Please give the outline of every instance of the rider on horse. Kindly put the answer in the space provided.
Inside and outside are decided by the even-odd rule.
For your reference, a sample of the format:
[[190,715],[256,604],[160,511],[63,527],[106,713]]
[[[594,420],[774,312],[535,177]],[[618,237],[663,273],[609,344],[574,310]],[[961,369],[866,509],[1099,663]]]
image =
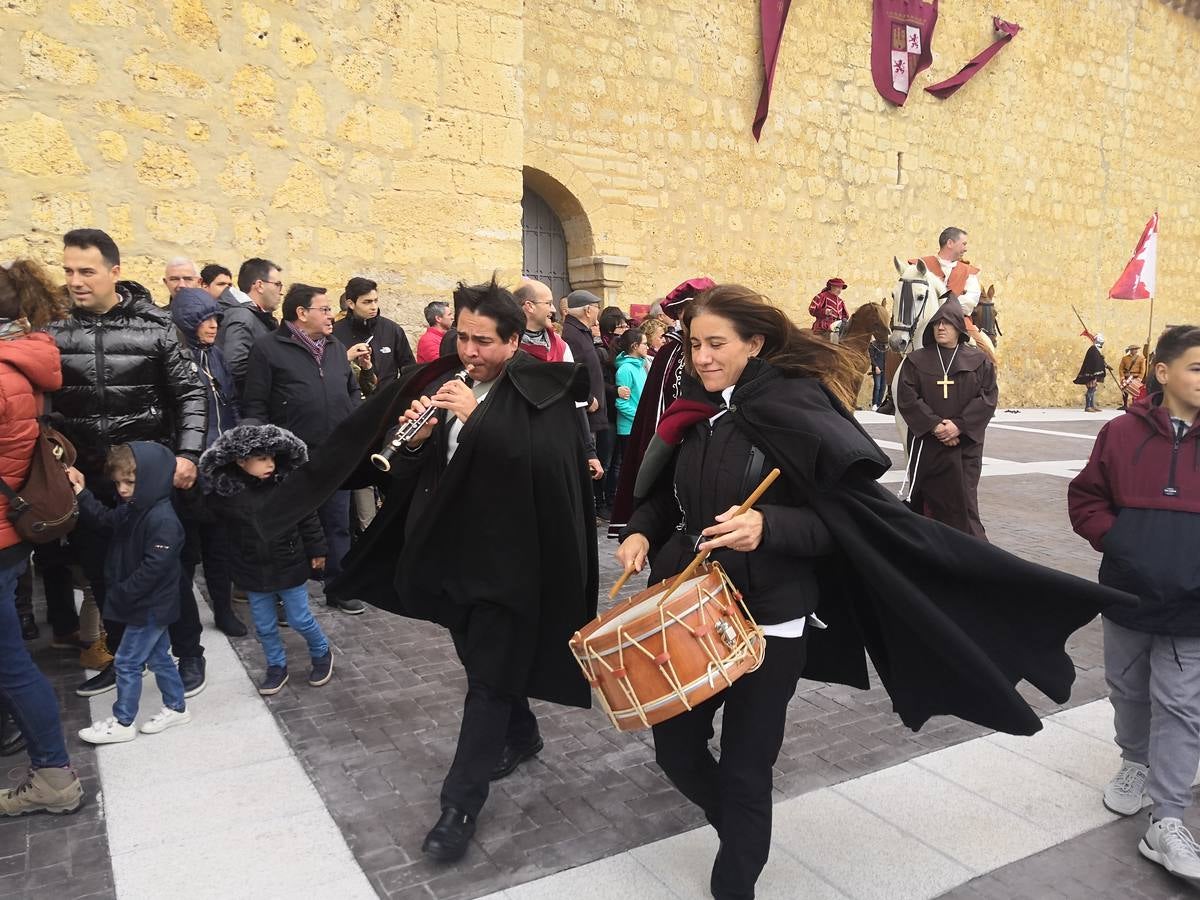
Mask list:
[[831,278],[827,282],[824,290],[817,294],[810,303],[809,314],[815,318],[812,330],[815,334],[828,338],[836,323],[848,321],[849,316],[844,303],[839,296],[847,286],[846,282],[840,278]]

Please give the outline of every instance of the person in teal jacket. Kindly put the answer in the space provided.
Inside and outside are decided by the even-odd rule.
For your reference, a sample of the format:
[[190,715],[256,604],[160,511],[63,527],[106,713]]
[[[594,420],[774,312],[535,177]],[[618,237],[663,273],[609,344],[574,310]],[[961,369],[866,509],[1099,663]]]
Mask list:
[[[648,345],[645,335],[638,329],[630,329],[619,336],[617,344],[618,354],[615,361],[618,395],[616,401],[617,412],[616,441],[610,470],[615,485],[626,444],[628,440],[648,372]],[[621,397],[620,387],[629,387],[629,397]]]

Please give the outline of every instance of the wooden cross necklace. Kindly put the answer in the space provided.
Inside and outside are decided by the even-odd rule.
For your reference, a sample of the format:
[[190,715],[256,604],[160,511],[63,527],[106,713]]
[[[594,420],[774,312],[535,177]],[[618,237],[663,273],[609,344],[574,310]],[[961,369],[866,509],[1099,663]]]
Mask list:
[[953,363],[961,344],[957,344],[948,364],[942,362],[941,345],[937,346],[939,362],[943,370],[944,378],[934,383],[942,387],[943,393],[943,399],[948,399],[948,388],[954,384],[954,380],[949,378],[949,371]]

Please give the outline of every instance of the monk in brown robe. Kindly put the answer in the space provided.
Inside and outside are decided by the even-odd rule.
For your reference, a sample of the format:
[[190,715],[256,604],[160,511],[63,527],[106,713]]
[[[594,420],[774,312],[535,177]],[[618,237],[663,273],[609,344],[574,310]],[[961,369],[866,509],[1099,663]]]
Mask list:
[[952,296],[937,310],[924,331],[922,348],[909,354],[901,368],[897,392],[897,408],[910,430],[908,479],[911,489],[907,499],[914,510],[975,537],[987,540],[979,515],[977,492],[982,467],[984,432],[995,411],[998,399],[995,368],[985,352],[969,344],[962,305]]

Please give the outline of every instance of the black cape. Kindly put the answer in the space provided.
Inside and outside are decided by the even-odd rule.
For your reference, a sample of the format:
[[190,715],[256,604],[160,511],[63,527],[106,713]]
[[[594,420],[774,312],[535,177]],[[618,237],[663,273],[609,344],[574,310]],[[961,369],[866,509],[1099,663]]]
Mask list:
[[[521,685],[505,683],[509,647],[496,646],[494,654],[474,658],[475,674],[499,689],[573,706],[590,707],[590,691],[568,647],[568,639],[596,613],[598,573],[594,510],[574,401],[587,395],[586,371],[575,365],[542,363],[518,351],[463,429],[454,459],[436,473],[436,488],[413,503],[416,492],[433,484],[398,460],[397,473],[407,468],[408,476],[388,480],[384,506],[343,562],[343,573],[326,588],[331,597],[355,597],[390,612],[457,628],[470,608],[486,607],[489,616],[501,610],[517,620],[533,658]],[[412,399],[461,365],[455,355],[416,368],[376,393],[337,428],[308,464],[289,476],[283,502],[274,506],[259,525],[267,534],[297,520],[346,483],[360,483],[364,465]],[[425,470],[445,444],[429,440]]]
[[911,511],[874,480],[890,467],[889,459],[833,396],[814,379],[779,377],[774,390],[764,391],[730,411],[739,427],[783,469],[784,476],[803,494],[834,537],[838,550],[820,566],[818,616],[830,627],[810,632],[805,678],[869,688],[865,648],[902,721],[915,731],[934,715],[951,715],[1010,734],[1033,734],[1042,727],[1039,718],[1014,687],[1025,679],[1057,703],[1066,702],[1076,673],[1064,646],[1070,635],[1111,604],[1137,602],[1131,596],[1024,560]]
[[1093,345],[1087,350],[1079,372],[1073,383],[1080,385],[1085,385],[1091,381],[1103,382],[1105,379],[1106,363],[1100,350]]

